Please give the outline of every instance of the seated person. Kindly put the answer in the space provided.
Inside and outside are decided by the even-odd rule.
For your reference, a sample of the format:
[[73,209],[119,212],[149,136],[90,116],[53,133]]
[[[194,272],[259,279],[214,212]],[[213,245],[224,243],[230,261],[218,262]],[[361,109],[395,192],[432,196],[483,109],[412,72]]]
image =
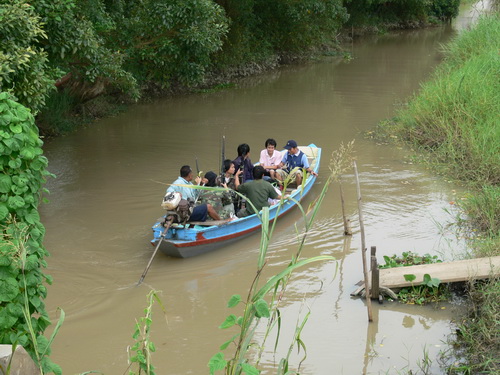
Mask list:
[[[167,192],[176,192],[180,193],[183,199],[196,201],[201,191],[185,186],[179,186],[182,185],[193,185],[192,181],[193,179],[193,173],[189,165],[181,166],[180,175],[167,190]],[[222,220],[214,209],[211,204],[202,204],[194,207],[193,211],[188,221],[199,221],[203,222],[206,221],[208,216],[214,220]],[[202,180],[198,175],[194,179],[196,185],[200,185]]]
[[[268,207],[269,205],[268,199],[281,199],[281,196],[270,183],[266,182],[262,178],[266,169],[259,165],[254,167],[253,172],[253,180],[244,183],[240,185],[239,178],[235,179],[237,190],[246,196],[248,199],[255,207],[258,213],[263,207]],[[247,203],[246,207],[240,210],[237,214],[238,217],[243,217],[251,215],[255,213],[254,209],[251,204]],[[243,172],[239,170],[236,174],[236,177]]]
[[236,190],[235,183],[235,178],[234,174],[235,172],[235,168],[233,163],[230,159],[226,159],[223,163],[223,167],[224,173],[223,175],[217,178],[217,186],[223,187],[227,189],[232,189],[228,192],[231,198],[233,205],[232,213],[236,212],[240,204],[241,198],[233,191]]
[[214,172],[210,171],[205,174],[204,178],[207,181],[204,186],[210,187],[214,187],[214,190],[202,190],[199,199],[201,204],[210,204],[213,208],[223,220],[231,219],[234,215],[234,208],[232,196],[231,192],[218,188],[216,184],[217,176]]
[[259,162],[261,166],[263,166],[266,172],[265,175],[270,177],[273,180],[277,179],[275,178],[276,171],[279,167],[282,160],[282,156],[280,152],[276,148],[277,144],[275,140],[270,138],[265,141],[265,149],[261,151],[260,156]]
[[[317,173],[310,168],[309,163],[307,157],[303,152],[299,150],[296,141],[290,139],[284,147],[287,151],[283,156],[282,163],[281,161],[280,168],[277,172],[277,176],[279,180],[283,181],[290,175],[291,179],[295,178],[295,182],[297,186],[301,186],[303,177],[302,174],[302,168],[306,168],[306,172],[310,173],[314,176],[317,176]],[[301,168],[294,171],[293,172],[293,168]]]
[[224,164],[223,166],[224,172],[223,176],[219,177],[217,181],[217,185],[225,188],[229,188],[235,190],[236,190],[235,184],[234,179],[235,181],[234,173],[235,175],[235,168],[234,164],[230,159],[226,159],[223,163]]
[[244,182],[249,181],[253,179],[253,175],[252,173],[253,169],[253,165],[250,159],[250,148],[248,144],[240,144],[237,149],[238,156],[233,162],[236,171],[243,170],[240,178],[243,179],[239,182]]

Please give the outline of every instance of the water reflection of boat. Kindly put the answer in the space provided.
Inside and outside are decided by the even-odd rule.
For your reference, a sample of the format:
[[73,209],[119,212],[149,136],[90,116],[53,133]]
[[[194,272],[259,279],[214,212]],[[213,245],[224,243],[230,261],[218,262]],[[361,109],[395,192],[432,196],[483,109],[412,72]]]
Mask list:
[[[223,223],[207,221],[203,223],[174,224],[169,228],[165,237],[160,246],[161,251],[170,256],[184,258],[190,257],[205,253],[234,242],[256,231],[261,228],[261,223],[259,217],[255,214],[232,221]],[[297,205],[295,201],[299,201],[308,194],[317,178],[309,173],[304,185],[287,193],[291,199],[286,199],[280,208],[278,204],[270,206],[269,213],[270,221],[283,215]],[[321,149],[313,144],[307,146],[299,146],[300,150],[305,153],[308,158],[311,169],[317,173],[320,165]],[[154,236],[151,242],[154,246],[158,244],[164,229],[161,222],[158,222],[152,227]]]

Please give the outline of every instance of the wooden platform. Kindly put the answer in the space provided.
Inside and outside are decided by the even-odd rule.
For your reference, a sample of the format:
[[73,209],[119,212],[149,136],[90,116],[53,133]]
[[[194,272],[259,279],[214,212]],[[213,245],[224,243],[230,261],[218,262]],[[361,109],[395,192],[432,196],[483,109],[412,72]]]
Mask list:
[[429,274],[432,278],[436,278],[440,279],[441,283],[447,283],[471,280],[472,279],[483,279],[500,276],[500,256],[488,258],[481,258],[432,264],[384,269],[379,269],[379,285],[392,289],[396,289],[411,286],[413,283],[405,281],[404,275],[411,274],[417,276],[412,285],[419,285],[423,280],[424,274]]

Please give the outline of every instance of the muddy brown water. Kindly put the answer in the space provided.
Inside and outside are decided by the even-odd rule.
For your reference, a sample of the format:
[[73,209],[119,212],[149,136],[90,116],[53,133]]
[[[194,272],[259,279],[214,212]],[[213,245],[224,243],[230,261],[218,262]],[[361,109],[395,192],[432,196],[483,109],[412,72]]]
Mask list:
[[[202,171],[219,169],[221,134],[226,134],[226,155],[235,158],[238,143],[250,144],[252,160],[256,160],[266,138],[273,136],[281,147],[290,138],[303,145],[313,142],[324,149],[319,178],[306,203],[319,194],[326,179],[330,154],[342,143],[355,139],[356,156],[361,180],[367,246],[377,246],[379,262],[383,256],[406,251],[435,254],[447,260],[464,251],[465,245],[446,224],[452,220],[453,202],[460,197],[460,190],[422,167],[412,163],[407,150],[380,144],[361,135],[381,120],[391,117],[440,61],[439,47],[456,32],[456,27],[439,27],[430,29],[367,37],[352,43],[352,61],[333,58],[316,63],[290,67],[241,82],[236,88],[209,94],[189,95],[137,106],[116,117],[104,119],[73,134],[46,143],[45,151],[56,179],[49,180],[50,202],[42,207],[42,218],[47,230],[45,244],[51,255],[47,272],[54,278],[46,304],[54,322],[57,307],[64,309],[67,317],[54,343],[52,359],[63,367],[64,375],[94,370],[107,374],[125,374],[127,367],[127,346],[133,344],[134,321],[142,316],[150,288],[162,291],[161,298],[166,310],[166,321],[157,305],[154,309],[152,339],[158,349],[152,358],[158,374],[206,374],[208,359],[219,351],[218,347],[236,332],[217,328],[232,311],[225,306],[232,294],[246,294],[255,274],[260,235],[254,235],[217,251],[190,259],[174,259],[158,253],[143,285],[134,287],[152,254],[151,227],[162,213],[160,202],[167,184],[176,178],[181,164],[195,165],[196,156]],[[301,336],[307,347],[307,358],[300,369],[303,374],[357,374],[398,373],[410,369],[416,370],[426,355],[432,359],[431,373],[440,373],[435,358],[448,347],[445,342],[453,327],[450,322],[456,315],[457,305],[406,306],[395,303],[373,304],[375,322],[368,324],[365,301],[349,296],[362,276],[361,247],[353,173],[344,176],[347,211],[355,229],[351,240],[344,238],[338,186],[333,184],[318,215],[304,250],[304,257],[327,254],[338,260],[309,265],[294,274],[282,308],[283,323],[277,355],[272,355],[273,341],[267,343],[262,361],[265,374],[272,374],[291,343],[296,322],[310,309],[311,314]],[[297,247],[295,229],[304,226],[298,210],[279,220],[270,251],[268,275],[284,268]],[[301,360],[303,352],[292,355],[293,367]],[[260,327],[255,338],[261,338],[264,330]]]

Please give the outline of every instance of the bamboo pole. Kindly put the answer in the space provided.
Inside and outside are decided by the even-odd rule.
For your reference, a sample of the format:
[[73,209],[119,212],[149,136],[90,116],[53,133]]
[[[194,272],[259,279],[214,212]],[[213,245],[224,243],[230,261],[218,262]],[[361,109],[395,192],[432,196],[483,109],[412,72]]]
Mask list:
[[379,272],[378,263],[376,257],[376,247],[372,245],[371,250],[371,277],[372,275],[371,282],[371,297],[380,301],[379,296],[380,298],[379,283]]
[[166,218],[165,225],[164,223],[165,228],[163,232],[161,233],[160,238],[156,247],[151,257],[136,286],[139,286],[143,281],[148,271],[157,252],[168,230],[172,224],[172,219]]
[[359,221],[360,227],[361,238],[362,252],[361,250],[362,256],[363,270],[366,295],[366,300],[368,315],[368,319],[370,322],[373,321],[372,316],[372,310],[371,303],[370,290],[368,278],[368,274],[366,256],[366,250],[364,226],[362,207],[362,201],[360,185],[359,178],[356,161],[353,161],[353,165],[356,179],[358,200]]
[[352,231],[350,223],[350,220],[347,219],[345,211],[345,204],[343,188],[341,179],[339,178],[340,193],[341,199],[342,213],[343,217],[344,229],[344,235],[352,235]]

